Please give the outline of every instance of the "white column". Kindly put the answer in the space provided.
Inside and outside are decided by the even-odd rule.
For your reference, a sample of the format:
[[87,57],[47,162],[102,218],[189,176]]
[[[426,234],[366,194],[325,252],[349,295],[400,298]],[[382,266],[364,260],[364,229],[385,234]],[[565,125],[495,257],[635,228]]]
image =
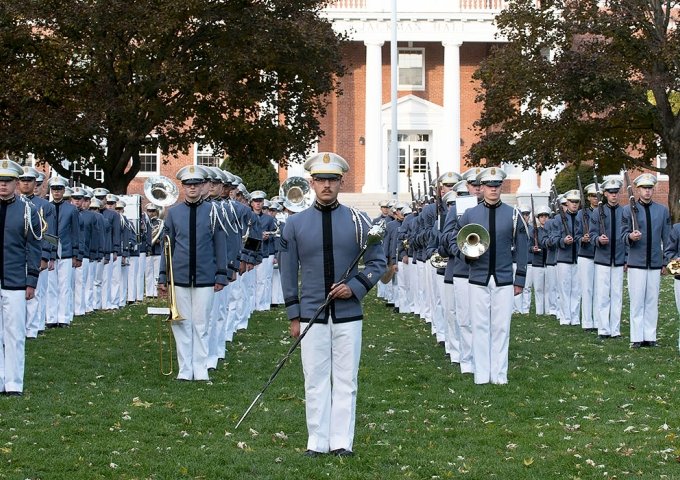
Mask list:
[[517,191],[517,195],[524,193],[535,193],[539,191],[538,184],[537,180],[538,180],[536,171],[532,168],[524,169],[520,175],[520,184]]
[[441,172],[452,171],[461,172],[461,154],[460,141],[461,137],[460,126],[460,104],[461,100],[460,69],[460,48],[462,41],[455,39],[443,41],[444,51],[444,71],[443,104],[445,120],[444,125],[444,137],[439,144],[442,145],[442,151],[437,153]]
[[362,192],[369,193],[384,192],[386,170],[383,166],[381,120],[382,94],[382,49],[383,41],[365,41],[366,49],[365,128],[364,136],[365,140],[365,178]]

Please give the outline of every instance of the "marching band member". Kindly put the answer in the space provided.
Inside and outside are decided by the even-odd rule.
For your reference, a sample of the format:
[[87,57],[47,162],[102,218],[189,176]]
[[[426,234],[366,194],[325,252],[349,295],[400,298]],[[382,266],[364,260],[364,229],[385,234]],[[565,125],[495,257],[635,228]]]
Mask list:
[[[609,179],[602,183],[602,188],[606,202],[602,207],[602,220],[600,220],[600,212],[599,208],[593,211],[590,221],[591,238],[595,246],[594,260],[595,264],[595,284],[594,299],[595,303],[593,311],[600,339],[620,337],[620,326],[623,297],[623,281],[624,267],[626,260],[626,247],[619,237],[622,224],[623,209],[619,205],[619,192],[622,186],[622,181],[618,179]],[[600,229],[601,222],[604,230]]]
[[547,269],[549,249],[548,243],[549,235],[546,226],[550,213],[550,208],[546,205],[536,206],[536,215],[538,231],[538,249],[532,247],[531,264],[532,262],[532,282],[535,298],[535,307],[536,315],[541,315],[548,314],[550,310],[550,305],[547,287],[546,273]]
[[260,229],[263,233],[260,249],[262,259],[260,264],[255,268],[256,276],[256,291],[259,293],[256,295],[255,310],[260,311],[269,311],[271,303],[271,294],[274,254],[273,241],[274,243],[273,233],[276,229],[276,222],[274,218],[269,215],[266,215],[263,207],[266,196],[265,192],[258,190],[251,192],[250,201],[250,206],[258,221]]
[[[51,250],[51,246],[45,239],[43,234],[41,253],[40,271],[34,296],[26,301],[26,338],[36,338],[39,332],[43,331],[45,327],[45,298],[47,290],[48,266]],[[18,178],[18,190],[23,200],[28,202],[34,206],[47,224],[46,234],[55,235],[54,214],[54,207],[50,202],[39,196],[35,195],[37,180],[41,175],[34,167],[25,166]]]
[[594,259],[596,246],[592,240],[593,235],[585,235],[589,230],[590,222],[586,224],[584,210],[587,210],[588,220],[594,216],[594,209],[597,205],[598,201],[594,183],[587,185],[584,189],[584,195],[588,205],[582,205],[577,215],[583,230],[583,236],[579,246],[578,257],[577,261],[581,295],[581,324],[583,329],[587,331],[593,331],[597,329],[597,324],[594,320],[594,307],[595,273]]
[[0,391],[3,395],[21,396],[23,391],[25,358],[26,318],[26,302],[33,298],[38,279],[41,259],[41,222],[36,208],[16,195],[17,178],[25,173],[21,166],[10,160],[1,160],[0,165],[0,228],[2,255],[0,263],[0,345],[2,349],[0,353]]
[[[336,283],[344,271],[360,251],[371,222],[364,214],[339,204],[337,198],[342,186],[342,176],[350,169],[345,160],[337,154],[321,152],[310,157],[304,167],[312,176],[311,184],[316,194],[315,205],[289,218],[283,233],[281,244],[281,275],[292,337],[299,337],[302,323],[306,323],[328,295],[333,299],[328,307],[310,328],[301,343],[301,355],[305,380],[305,399],[308,439],[305,455],[312,456],[330,452],[338,456],[352,456],[363,316],[361,301],[384,273],[386,264],[381,244],[369,246],[363,258],[365,267],[361,273],[355,268],[346,282]],[[297,282],[301,276],[301,287]]]
[[397,256],[398,246],[398,237],[397,239],[398,230],[401,225],[404,218],[403,210],[411,211],[407,203],[397,203],[391,209],[394,217],[393,221],[387,223],[385,236],[383,242],[384,250],[384,254],[386,258],[388,270],[392,270],[391,277],[386,285],[385,298],[388,307],[393,307],[395,312],[399,312],[399,308],[398,281],[397,277],[399,260]]
[[162,252],[162,220],[159,218],[158,207],[152,203],[146,205],[146,211],[149,218],[149,227],[147,231],[147,251],[145,281],[145,292],[147,297],[152,298],[157,298],[157,279],[159,274],[160,260]]
[[381,211],[381,214],[377,217],[372,220],[372,224],[378,224],[382,219],[387,223],[391,221],[394,218],[390,214],[390,200],[382,200],[378,203]]
[[270,200],[270,213],[276,221],[279,234],[275,236],[274,241],[275,254],[274,255],[274,269],[272,277],[272,294],[271,307],[274,308],[285,304],[280,279],[279,261],[280,245],[280,233],[285,226],[285,220],[281,221],[276,217],[283,212],[283,206],[279,203]]
[[563,195],[567,202],[565,211],[566,227],[560,217],[556,216],[557,229],[553,230],[554,241],[557,245],[557,282],[559,293],[560,325],[578,325],[580,321],[580,293],[577,260],[578,246],[581,242],[582,234],[582,227],[577,216],[580,202],[580,192],[576,190],[570,190]]
[[[181,380],[209,380],[207,360],[208,354],[208,335],[209,317],[215,292],[219,292],[227,284],[226,269],[226,243],[223,230],[216,226],[211,215],[212,205],[201,200],[202,185],[205,181],[203,172],[195,166],[191,165],[178,170],[177,177],[182,183],[186,201],[169,208],[165,221],[165,229],[169,238],[172,255],[172,271],[174,280],[177,308],[185,320],[172,323],[172,330],[175,338],[179,370],[177,378]],[[161,259],[158,290],[162,295],[167,291],[167,274],[169,266],[164,255]]]
[[[528,248],[527,231],[519,213],[513,207],[503,204],[500,199],[502,181],[506,176],[504,171],[496,167],[489,167],[481,171],[477,177],[480,184],[484,200],[475,207],[469,209],[462,215],[455,228],[449,248],[460,259],[470,263],[469,281],[470,285],[470,314],[473,331],[474,383],[479,384],[490,383],[507,384],[508,353],[513,296],[521,293],[525,283]],[[461,228],[472,223],[480,224],[490,233],[489,249],[477,258],[466,257],[459,249],[456,240]],[[517,253],[517,268],[513,279],[512,256],[513,245]]]
[[[117,300],[114,303],[114,285],[115,281],[114,266],[121,252],[121,246],[120,242],[121,236],[121,224],[119,216],[115,211],[115,202],[118,198],[114,195],[109,198],[109,193],[107,189],[99,188],[94,191],[96,197],[100,200],[101,206],[101,211],[104,221],[104,256],[102,264],[102,276],[101,293],[102,309],[107,310],[114,310],[118,308]],[[120,287],[118,278],[117,288]]]
[[[528,256],[529,260],[527,264],[526,279],[525,287],[520,295],[515,296],[513,306],[513,313],[526,314],[530,313],[532,278],[532,266],[531,261],[533,244],[529,248]],[[530,238],[532,234],[531,229],[532,229],[530,216],[532,215],[531,208],[529,205],[521,204],[518,208],[529,230]],[[513,269],[516,269],[516,252],[513,250]]]
[[80,265],[75,268],[74,273],[75,280],[73,294],[74,292],[74,316],[83,316],[86,312],[86,306],[88,294],[88,277],[90,269],[89,264],[92,254],[91,250],[95,235],[96,219],[93,213],[89,211],[89,199],[85,201],[86,191],[80,187],[75,187],[72,196],[78,213],[79,233],[79,239],[78,258]]
[[130,268],[130,258],[133,247],[133,243],[134,231],[128,219],[124,214],[125,202],[116,197],[114,208],[120,219],[121,231],[120,243],[121,247],[121,256],[117,259],[120,261],[114,264],[114,272],[116,272],[116,267],[117,263],[120,270],[119,289],[117,296],[117,306],[121,308],[126,306],[128,297],[128,280]]
[[73,276],[74,268],[79,267],[79,220],[77,208],[70,203],[64,200],[65,191],[68,185],[68,180],[58,176],[50,179],[48,183],[52,197],[55,210],[55,224],[56,234],[59,239],[59,245],[52,248],[48,278],[48,286],[46,300],[46,304],[51,306],[46,312],[46,328],[63,327],[69,327],[73,317]]
[[398,283],[399,313],[415,313],[415,279],[413,261],[413,249],[408,237],[409,227],[416,219],[417,215],[410,206],[408,209],[402,209],[403,218],[402,223],[398,228],[397,237],[398,256],[400,263],[398,267],[399,274],[397,277]]
[[[680,274],[676,272],[672,272],[670,264],[671,261],[676,262],[680,261],[680,223],[676,223],[671,228],[669,236],[669,241],[664,250],[665,261],[668,266],[667,269],[670,273],[674,274],[674,293],[676,304],[676,308],[680,315]],[[678,347],[680,351],[680,335],[678,341]]]
[[90,255],[87,292],[86,301],[86,314],[101,308],[101,276],[102,270],[98,267],[102,265],[103,255],[104,220],[99,210],[101,206],[100,201],[92,196],[92,192],[87,192],[90,196],[89,200],[83,203],[89,204],[88,208],[92,215],[94,222],[93,227],[92,242],[90,245]]
[[[621,236],[628,247],[627,265],[628,269],[628,283],[630,303],[630,339],[632,348],[646,346],[655,347],[657,343],[656,329],[658,318],[658,303],[661,273],[666,273],[662,245],[669,244],[670,224],[670,215],[668,209],[652,200],[653,190],[657,180],[653,174],[645,173],[638,176],[633,182],[638,191],[639,198],[635,204],[637,212],[631,212],[630,204],[623,208]],[[632,218],[634,214],[638,228],[633,230]]]
[[[547,310],[546,314],[554,316],[559,319],[560,313],[559,293],[557,267],[557,258],[558,244],[562,227],[559,212],[555,211],[553,217],[546,221],[545,227],[548,237],[543,245],[548,251],[546,261],[546,294],[549,305],[549,309]],[[557,204],[555,209],[566,208],[567,199],[562,195],[556,200]]]

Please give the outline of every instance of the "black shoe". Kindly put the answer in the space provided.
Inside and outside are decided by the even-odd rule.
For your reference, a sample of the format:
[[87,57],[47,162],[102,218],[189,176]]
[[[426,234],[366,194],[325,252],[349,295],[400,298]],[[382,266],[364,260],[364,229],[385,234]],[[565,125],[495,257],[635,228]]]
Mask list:
[[394,303],[389,302],[385,304],[387,305],[386,306],[389,308],[393,308],[395,306]]
[[610,338],[610,336],[608,335],[598,335],[598,339],[603,340],[608,339],[606,338]]
[[49,329],[58,328],[58,324],[54,323],[48,323],[47,325],[46,323],[46,328]]
[[398,307],[394,307],[394,311],[395,313],[399,313],[399,309]]
[[337,457],[351,457],[355,455],[352,451],[342,448],[334,450],[330,452]]
[[439,346],[444,347],[445,347],[445,341],[439,341],[438,344]]
[[311,458],[315,458],[323,455],[323,453],[321,452],[316,451],[308,449],[302,454],[303,456]]
[[24,394],[22,392],[16,391],[8,391],[4,393],[6,394],[4,395],[9,396],[20,397]]
[[631,348],[636,349],[641,347],[642,345],[642,343],[640,342],[634,342],[631,344]]
[[60,323],[56,325],[58,325],[58,328],[70,328],[70,324]]
[[616,339],[617,339],[621,337],[621,335],[611,335],[611,337],[609,338]]
[[658,346],[656,341],[647,341],[645,346],[654,348]]

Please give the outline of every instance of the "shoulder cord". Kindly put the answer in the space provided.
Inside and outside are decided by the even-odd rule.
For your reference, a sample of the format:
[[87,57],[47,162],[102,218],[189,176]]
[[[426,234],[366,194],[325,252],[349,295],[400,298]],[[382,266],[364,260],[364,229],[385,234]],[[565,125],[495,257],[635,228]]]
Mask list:
[[43,237],[43,231],[42,229],[44,220],[42,213],[42,207],[39,212],[37,212],[41,228],[39,236],[36,234],[32,224],[32,207],[35,208],[34,204],[29,200],[22,195],[21,201],[25,202],[24,203],[24,237],[28,237],[28,232],[30,231],[35,240],[41,241]]
[[237,212],[236,212],[231,199],[228,199],[228,204],[235,220],[236,225],[239,233],[243,231],[243,226],[239,219]]
[[[229,227],[234,233],[238,233],[239,231],[238,227],[235,227],[231,222],[227,211],[224,204],[230,202],[227,200],[222,200],[220,203],[220,207],[225,219]],[[226,233],[226,229],[225,227],[225,231]]]
[[214,202],[210,202],[211,207],[211,211],[209,215],[210,219],[211,234],[214,234],[217,223],[219,223],[221,228],[226,232],[226,229],[223,224],[220,218],[219,212],[215,203]]
[[364,233],[364,222],[367,226],[371,225],[371,222],[366,215],[366,214],[353,207],[349,207],[352,214],[352,218],[355,225],[356,240],[358,245],[363,249]]
[[524,226],[527,239],[529,239],[529,231],[528,226],[525,220],[517,208],[513,206],[513,233],[512,237],[513,241],[513,244],[516,244],[516,233],[518,222],[518,220],[522,222]]

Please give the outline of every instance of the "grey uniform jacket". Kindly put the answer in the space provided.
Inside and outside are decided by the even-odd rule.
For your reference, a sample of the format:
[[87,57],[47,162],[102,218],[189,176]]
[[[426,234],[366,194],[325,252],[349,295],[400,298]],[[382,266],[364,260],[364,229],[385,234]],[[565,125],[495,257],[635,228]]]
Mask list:
[[[492,275],[497,286],[514,285],[524,287],[526,279],[526,272],[528,256],[528,239],[527,232],[519,212],[511,206],[499,202],[493,206],[483,202],[478,205],[465,211],[459,220],[449,246],[450,251],[461,260],[465,261],[465,257],[460,250],[456,242],[458,234],[461,228],[468,224],[479,224],[486,228],[490,235],[490,244],[488,250],[476,260],[470,262],[469,280],[470,284],[487,286]],[[513,246],[517,253],[516,257],[517,269],[513,277],[513,257],[512,252]]]
[[[175,285],[182,287],[208,287],[216,284],[227,285],[226,258],[227,258],[225,233],[219,225],[214,225],[211,218],[212,204],[200,201],[194,204],[182,203],[174,206],[168,210],[164,227],[170,238],[170,244],[172,251],[172,264]],[[159,284],[165,284],[167,280],[165,254],[160,258]]]
[[[24,290],[28,287],[36,287],[38,279],[41,256],[41,242],[35,238],[30,228],[26,230],[25,218],[27,202],[15,196],[11,200],[0,201],[0,247],[2,247],[2,254],[0,260],[0,288],[8,290]],[[30,207],[30,219],[33,231],[40,237],[41,226],[37,211],[34,207]]]
[[667,245],[669,241],[670,229],[670,215],[667,208],[653,201],[647,204],[637,201],[637,208],[638,212],[636,217],[638,221],[638,229],[643,234],[639,241],[630,241],[629,235],[632,231],[631,220],[631,212],[629,204],[623,207],[621,237],[628,247],[627,263],[629,268],[660,269],[665,266],[662,245]]
[[[351,209],[336,202],[333,206],[322,206],[316,203],[312,207],[289,217],[282,233],[280,263],[281,281],[288,317],[292,320],[298,318],[302,321],[309,321],[317,309],[325,301],[331,286],[339,280],[361,249],[356,237],[357,228],[364,235],[359,241],[363,244],[372,222],[363,214],[354,215]],[[386,270],[386,262],[382,243],[368,247],[363,257],[364,269],[360,272],[356,266],[350,273],[346,282],[353,294],[349,299],[335,299],[316,321],[327,324],[330,315],[335,323],[361,320],[363,316],[361,300],[378,281]],[[298,279],[301,279],[301,286],[298,290]],[[360,227],[355,222],[362,222]]]
[[[664,250],[665,264],[676,258],[680,258],[680,223],[675,223],[672,227],[670,231],[668,244],[665,246]],[[675,275],[675,279],[680,279],[680,275]]]
[[[622,224],[623,207],[618,205],[612,208],[608,205],[602,205],[604,232],[600,232],[600,218],[599,207],[590,219],[590,229],[591,241],[595,246],[595,251],[594,262],[599,265],[608,266],[623,266],[626,261],[626,246],[620,237],[620,232]],[[606,235],[609,241],[607,245],[601,245],[599,239],[603,234]]]
[[[65,201],[58,203],[53,203],[55,210],[55,217],[56,233],[59,238],[61,246],[61,254],[60,259],[66,259],[79,256],[80,231],[78,210],[75,206]],[[53,247],[51,259],[56,259],[58,251],[57,247]]]

